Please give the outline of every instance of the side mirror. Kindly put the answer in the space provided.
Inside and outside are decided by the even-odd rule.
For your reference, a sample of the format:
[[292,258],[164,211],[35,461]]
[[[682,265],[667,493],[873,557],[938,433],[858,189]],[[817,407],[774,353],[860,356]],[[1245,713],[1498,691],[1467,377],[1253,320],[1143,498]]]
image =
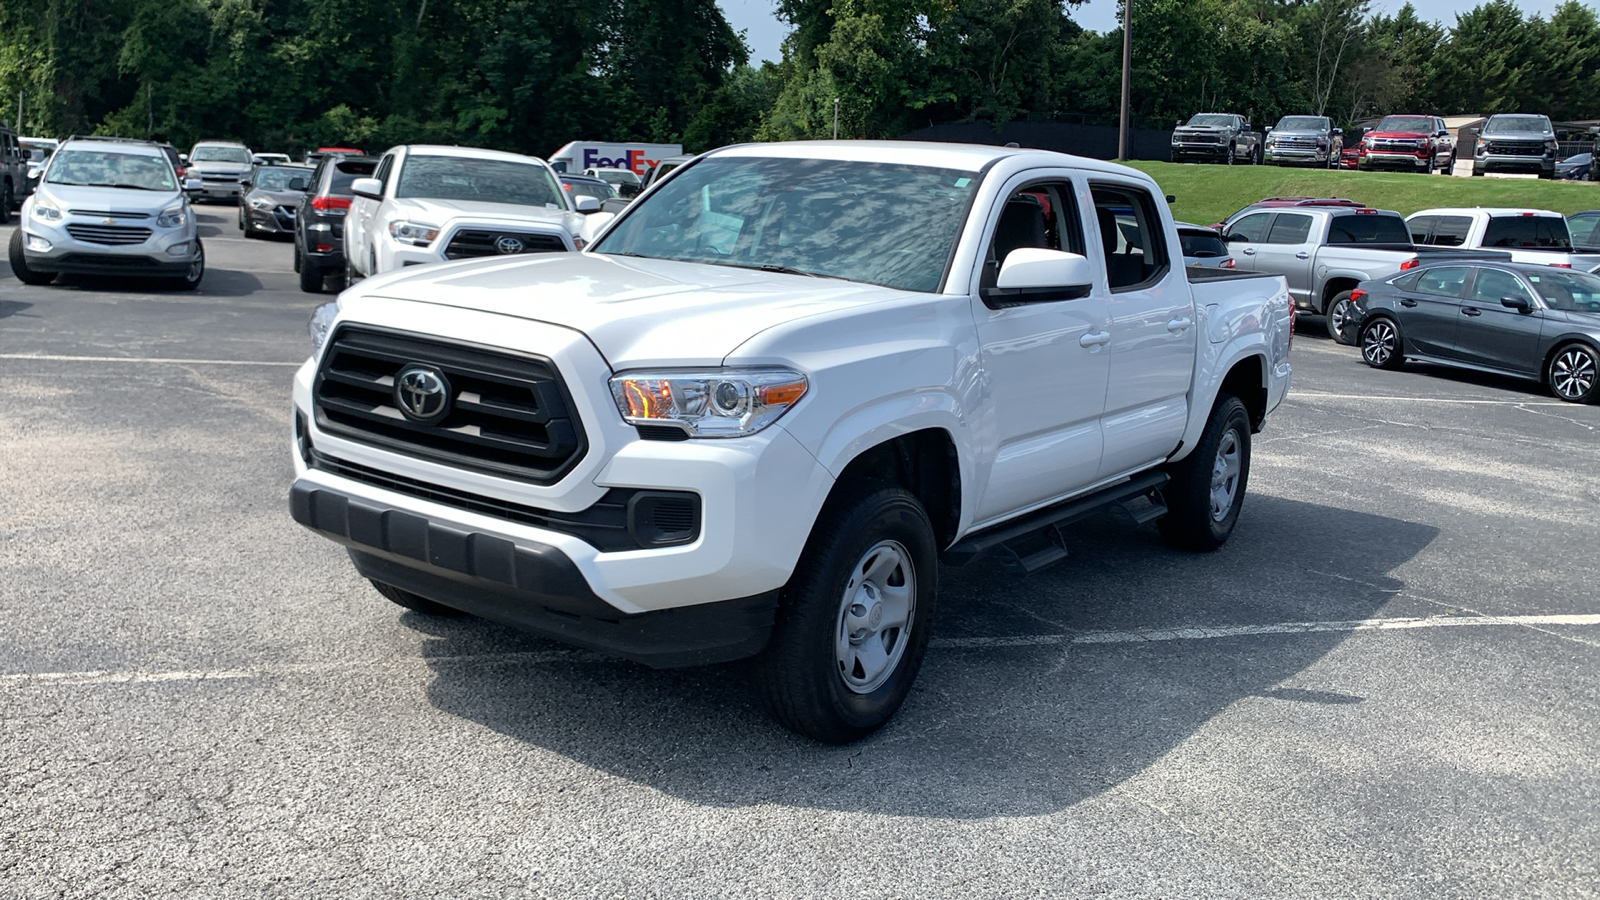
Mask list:
[[1269,135],[1274,129],[1270,126],[1264,129],[1263,135]]
[[626,182],[616,185],[619,195],[630,198],[637,196],[642,190],[640,185]]
[[1248,122],[1244,122],[1241,127],[1244,132],[1248,132],[1252,130],[1252,125]]
[[1500,303],[1504,307],[1516,310],[1517,312],[1526,314],[1532,312],[1532,306],[1526,298],[1508,296],[1501,298]]
[[1175,127],[1183,127],[1186,121],[1180,119],[1175,122]]
[[201,178],[194,176],[190,176],[184,179],[183,188],[186,191],[199,191],[203,189],[203,182]]
[[1343,128],[1336,127],[1332,129],[1331,133],[1336,136],[1342,136],[1343,132]]
[[296,191],[306,191],[309,187],[309,181],[304,177],[296,177],[291,180],[289,184],[289,190]]
[[992,306],[1003,307],[1036,302],[1049,302],[1079,298],[1089,295],[1093,278],[1093,268],[1087,259],[1079,254],[1042,248],[1022,247],[1011,251],[1002,263],[995,287],[986,291],[984,299]]
[[355,179],[351,184],[351,192],[357,196],[382,201],[383,184],[379,179],[368,177]]
[[187,165],[190,160],[188,154],[180,153],[179,156],[180,161]]
[[601,208],[599,199],[591,196],[580,196],[575,198],[574,203],[574,207],[577,212],[585,214],[589,214],[599,212]]
[[1165,200],[1167,204],[1172,205],[1176,203],[1178,199],[1173,195],[1169,194],[1165,196]]

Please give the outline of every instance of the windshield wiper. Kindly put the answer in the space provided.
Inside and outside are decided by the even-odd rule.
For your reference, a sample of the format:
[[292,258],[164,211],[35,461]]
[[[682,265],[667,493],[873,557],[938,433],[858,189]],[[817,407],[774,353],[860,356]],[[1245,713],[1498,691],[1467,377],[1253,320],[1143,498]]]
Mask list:
[[718,265],[762,271],[836,280],[847,280],[840,277],[808,271],[788,266],[773,264],[743,264],[728,262],[707,261],[713,264]]
[[130,183],[89,183],[81,186],[127,189],[150,190],[158,190],[158,189]]

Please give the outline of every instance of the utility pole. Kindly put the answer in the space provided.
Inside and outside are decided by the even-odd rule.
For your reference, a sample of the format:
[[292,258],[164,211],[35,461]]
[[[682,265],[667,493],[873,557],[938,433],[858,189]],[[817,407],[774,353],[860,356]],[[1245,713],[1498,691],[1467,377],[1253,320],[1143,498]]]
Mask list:
[[150,139],[153,133],[153,86],[148,80],[146,85],[147,103],[147,140]]
[[1123,0],[1123,44],[1121,97],[1119,126],[1118,161],[1127,161],[1128,155],[1131,57],[1131,10],[1132,0]]
[[23,107],[25,96],[25,91],[19,91],[17,114],[17,121],[15,130],[17,134],[23,133]]
[[835,97],[833,101],[834,109],[833,134],[833,139],[838,141],[839,131],[839,120],[840,98]]

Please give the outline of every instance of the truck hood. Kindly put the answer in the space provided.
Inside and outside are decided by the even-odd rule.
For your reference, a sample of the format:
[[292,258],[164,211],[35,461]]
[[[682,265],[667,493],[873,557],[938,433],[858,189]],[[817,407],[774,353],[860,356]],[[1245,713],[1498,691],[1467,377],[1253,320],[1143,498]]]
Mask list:
[[203,161],[188,163],[188,169],[195,172],[207,174],[226,174],[241,175],[248,174],[252,169],[252,165],[220,161]]
[[363,281],[341,298],[341,304],[387,298],[495,313],[567,327],[585,334],[616,370],[655,366],[719,366],[730,353],[760,332],[802,318],[907,296],[909,292],[852,282],[707,264],[577,253],[548,253],[504,259],[485,259],[403,270]]
[[1490,133],[1483,133],[1479,136],[1486,141],[1506,140],[1511,141],[1536,142],[1546,142],[1556,140],[1556,136],[1550,132],[1498,131]]
[[1232,130],[1226,126],[1198,126],[1184,125],[1174,129],[1175,132],[1181,134],[1210,134],[1227,133]]
[[1412,140],[1419,140],[1432,138],[1432,134],[1428,132],[1394,131],[1369,131],[1364,134],[1362,138],[1381,139]]
[[577,234],[584,217],[580,214],[562,209],[554,209],[519,204],[415,198],[402,198],[391,201],[393,210],[402,217],[413,217],[441,227],[456,219],[467,219],[479,222],[495,222],[507,224],[543,224],[567,230],[570,234]]
[[79,210],[91,212],[107,212],[114,211],[147,213],[154,216],[180,202],[180,198],[176,188],[170,192],[52,184],[46,184],[38,191],[64,210]]

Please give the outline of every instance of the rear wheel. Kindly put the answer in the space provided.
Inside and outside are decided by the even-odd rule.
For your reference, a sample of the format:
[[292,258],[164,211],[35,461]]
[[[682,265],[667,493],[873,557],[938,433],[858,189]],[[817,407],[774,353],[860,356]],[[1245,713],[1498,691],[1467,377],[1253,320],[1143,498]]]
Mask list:
[[1326,326],[1331,338],[1340,344],[1351,345],[1355,343],[1354,339],[1346,333],[1349,326],[1350,310],[1352,291],[1347,290],[1336,295],[1329,303],[1326,309]]
[[765,705],[778,722],[798,733],[826,743],[848,743],[872,733],[892,717],[908,694],[924,656],[937,592],[937,548],[931,524],[919,500],[902,488],[864,482],[839,489],[824,508],[791,579],[782,592],[779,619],[769,646],[757,663],[758,686]]
[[433,616],[456,616],[463,614],[459,611],[416,594],[372,579],[371,584],[381,595],[398,605],[418,613]]
[[1600,359],[1595,349],[1587,345],[1574,343],[1558,349],[1552,358],[1547,373],[1547,383],[1554,394],[1560,399],[1575,403],[1591,403],[1600,396]]
[[320,264],[310,259],[302,259],[299,268],[300,287],[303,292],[314,293],[322,293],[324,289],[324,270]]
[[14,275],[25,284],[37,286],[50,284],[55,278],[55,273],[39,272],[29,268],[24,253],[23,230],[19,228],[12,233],[8,248],[8,259]]
[[1189,456],[1167,468],[1172,481],[1162,491],[1169,513],[1158,521],[1161,534],[1170,544],[1181,549],[1203,551],[1215,550],[1227,541],[1236,525],[1246,489],[1249,474],[1251,426],[1247,409],[1238,398],[1223,394],[1218,398],[1199,442]]
[[1404,363],[1403,338],[1399,324],[1387,316],[1378,316],[1364,324],[1361,331],[1360,342],[1363,359],[1370,367],[1389,370],[1399,369]]
[[0,189],[0,224],[10,223],[15,200],[13,186],[7,181]]

